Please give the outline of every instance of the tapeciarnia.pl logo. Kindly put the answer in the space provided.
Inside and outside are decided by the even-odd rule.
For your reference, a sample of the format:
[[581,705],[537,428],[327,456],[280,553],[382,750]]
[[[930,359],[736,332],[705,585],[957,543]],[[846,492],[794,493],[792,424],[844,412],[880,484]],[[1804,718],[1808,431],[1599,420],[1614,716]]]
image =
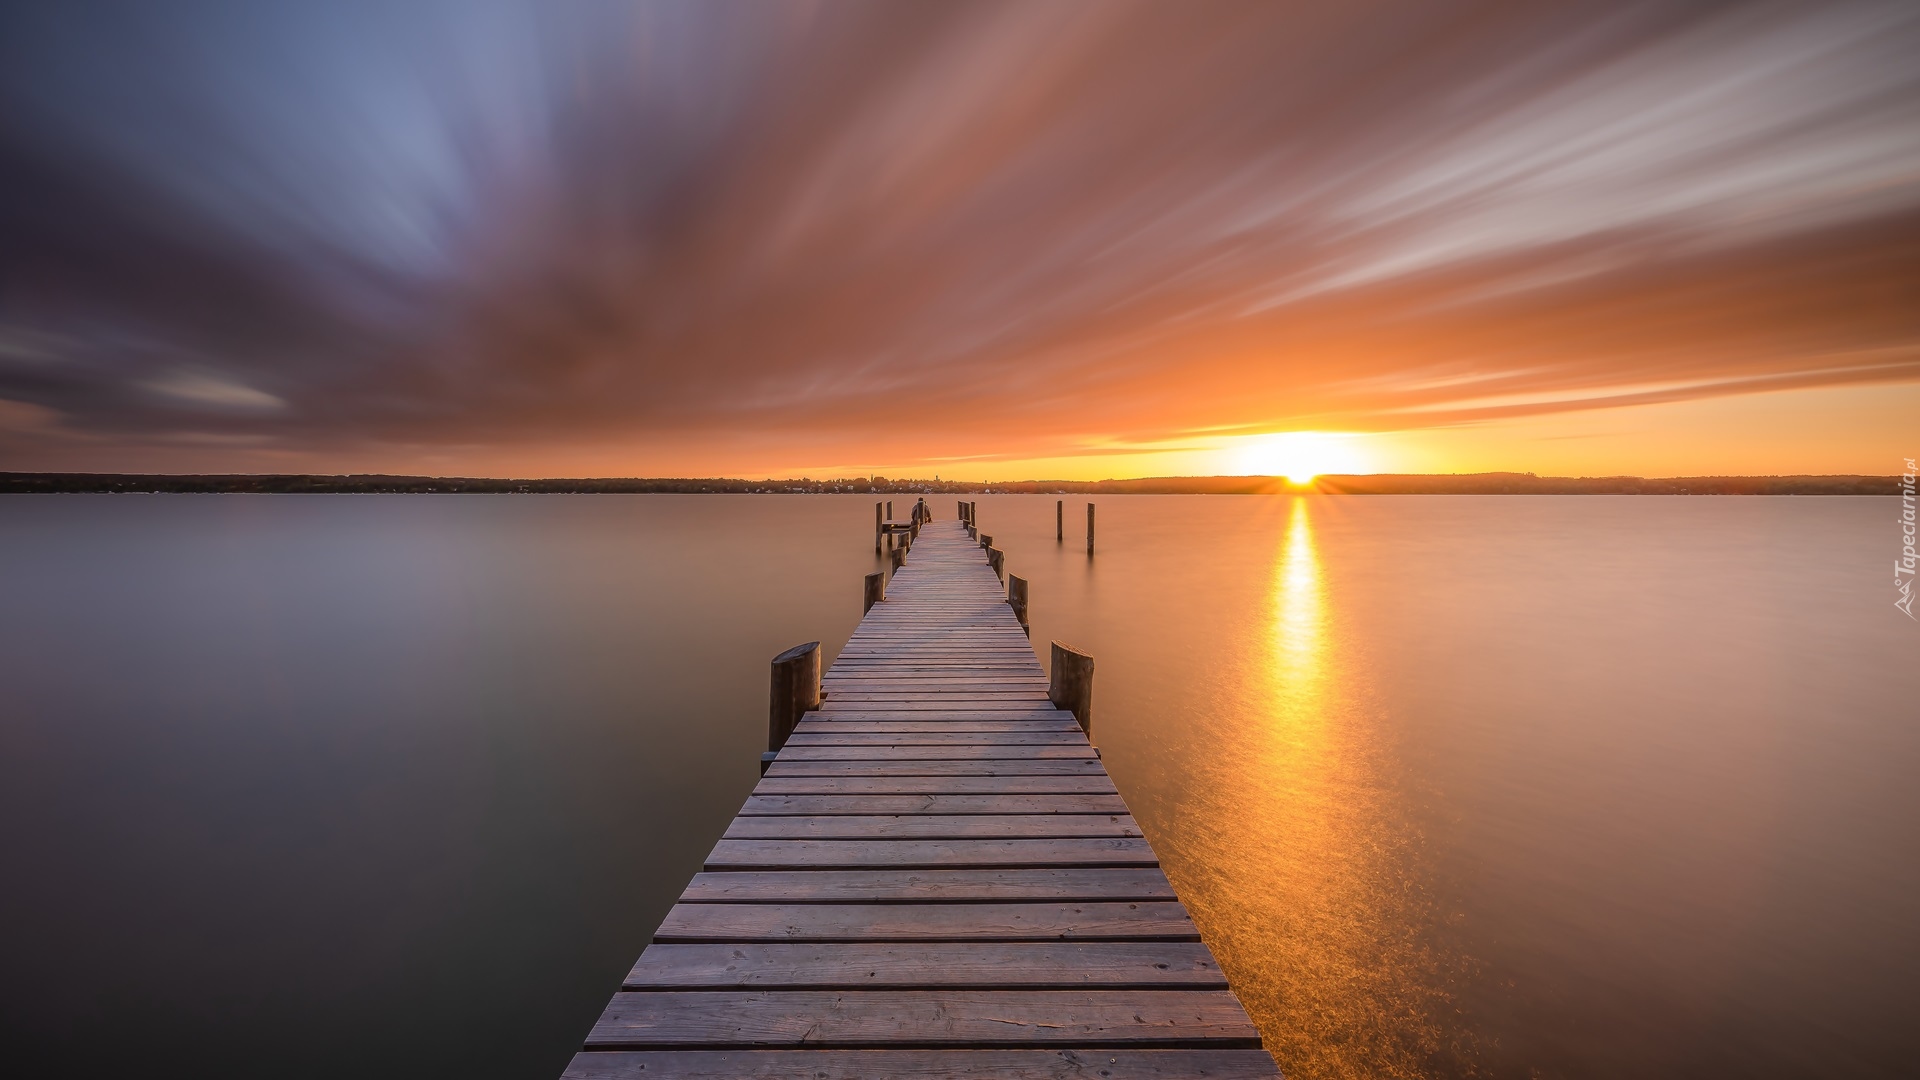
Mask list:
[[1902,532],[1902,556],[1895,561],[1895,580],[1898,595],[1894,605],[1911,619],[1916,619],[1912,608],[1914,576],[1916,572],[1916,510],[1915,495],[1916,469],[1915,458],[1904,459],[1905,469],[1901,479],[1902,509],[1900,521]]

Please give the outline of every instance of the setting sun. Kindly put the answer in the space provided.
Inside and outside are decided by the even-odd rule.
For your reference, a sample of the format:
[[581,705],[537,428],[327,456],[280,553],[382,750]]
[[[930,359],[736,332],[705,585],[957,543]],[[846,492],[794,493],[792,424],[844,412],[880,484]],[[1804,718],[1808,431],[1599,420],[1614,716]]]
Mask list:
[[1238,455],[1242,472],[1254,475],[1282,476],[1293,484],[1303,484],[1320,475],[1332,473],[1359,473],[1369,471],[1368,459],[1358,444],[1359,436],[1349,433],[1303,431],[1271,434],[1249,438]]

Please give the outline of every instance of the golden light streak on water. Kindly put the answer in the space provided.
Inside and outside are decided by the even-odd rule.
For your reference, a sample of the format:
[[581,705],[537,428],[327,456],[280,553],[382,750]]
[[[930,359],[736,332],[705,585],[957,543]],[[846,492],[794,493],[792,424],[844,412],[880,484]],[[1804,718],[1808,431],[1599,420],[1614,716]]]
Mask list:
[[1239,699],[1218,712],[1240,728],[1216,733],[1215,773],[1200,780],[1182,826],[1204,829],[1202,840],[1168,868],[1283,1070],[1292,1078],[1418,1076],[1471,1071],[1470,1056],[1448,1044],[1440,1012],[1449,1007],[1428,932],[1433,924],[1420,877],[1422,837],[1401,810],[1390,777],[1396,766],[1367,693],[1367,660],[1346,636],[1317,544],[1313,517],[1325,504],[1300,496],[1288,501],[1267,585],[1265,629],[1221,674],[1223,692]]

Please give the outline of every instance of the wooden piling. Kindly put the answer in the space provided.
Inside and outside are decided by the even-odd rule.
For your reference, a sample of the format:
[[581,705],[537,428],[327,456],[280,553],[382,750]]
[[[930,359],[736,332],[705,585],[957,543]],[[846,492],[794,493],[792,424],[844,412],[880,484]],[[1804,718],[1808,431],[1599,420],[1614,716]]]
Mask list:
[[1064,536],[1064,500],[1056,500],[1056,538],[1057,542],[1063,542]]
[[906,546],[902,544],[891,549],[889,553],[891,566],[895,571],[905,565],[905,558],[907,551]]
[[819,708],[821,703],[821,662],[819,642],[813,641],[791,648],[773,659],[771,672],[769,750],[776,752],[782,749],[805,713]]
[[1029,584],[1028,580],[1016,575],[1008,575],[1008,602],[1021,626],[1025,628],[1029,626],[1028,610]]
[[987,552],[989,565],[998,576],[1004,577],[1004,554],[1000,549],[993,547],[988,547]]
[[989,534],[979,534],[978,538],[979,546],[989,549],[993,547],[993,537]]
[[1090,501],[1087,505],[1087,553],[1090,555],[1094,553],[1095,541],[1095,504]]
[[875,604],[885,600],[886,572],[874,572],[865,576],[864,583],[863,613],[870,611]]
[[1051,643],[1051,674],[1048,692],[1049,699],[1058,707],[1072,712],[1084,732],[1090,736],[1091,724],[1091,701],[1094,666],[1093,658],[1056,640]]
[[884,533],[884,512],[883,503],[875,502],[875,553],[879,554],[883,549],[882,540]]

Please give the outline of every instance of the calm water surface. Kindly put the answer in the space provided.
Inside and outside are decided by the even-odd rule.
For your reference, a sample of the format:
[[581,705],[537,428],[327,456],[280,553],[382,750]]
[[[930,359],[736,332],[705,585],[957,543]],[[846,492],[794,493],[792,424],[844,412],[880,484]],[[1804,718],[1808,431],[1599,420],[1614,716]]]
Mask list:
[[[1035,640],[1065,639],[1096,655],[1095,740],[1280,1063],[1291,1076],[1905,1076],[1920,954],[1920,628],[1892,609],[1890,499],[1101,497],[1098,556],[1083,552],[1084,500],[1069,500],[1069,541],[1055,544],[1053,498],[981,496],[981,522],[1033,586]],[[815,637],[834,651],[852,630],[871,553],[871,499],[797,496],[79,496],[0,499],[0,1037],[6,1056],[54,1074],[193,1063],[206,1075],[553,1077],[753,783],[765,728],[766,659]]]

